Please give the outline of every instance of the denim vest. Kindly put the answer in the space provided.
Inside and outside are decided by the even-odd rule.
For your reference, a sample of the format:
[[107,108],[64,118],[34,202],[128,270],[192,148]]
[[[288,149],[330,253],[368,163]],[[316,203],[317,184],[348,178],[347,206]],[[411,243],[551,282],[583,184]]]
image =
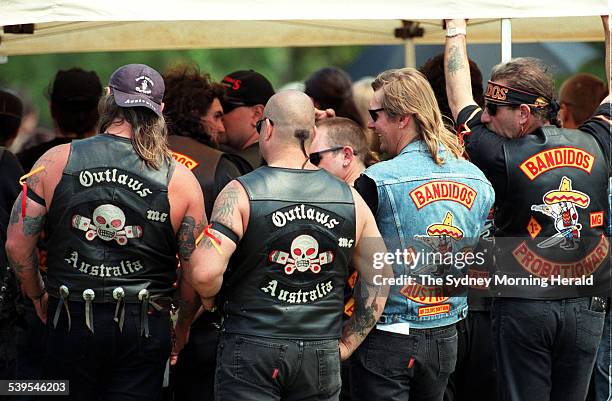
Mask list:
[[[378,195],[377,225],[385,241],[389,253],[405,252],[403,256],[436,252],[441,254],[456,253],[473,249],[484,226],[488,213],[494,202],[494,192],[490,183],[476,166],[465,160],[446,155],[442,147],[438,154],[445,160],[442,165],[436,165],[425,142],[418,140],[407,145],[395,158],[371,166],[364,173],[376,183]],[[446,277],[450,273],[439,270],[443,263],[436,266],[435,259],[425,260],[415,258],[393,263],[395,279],[410,275],[416,282],[395,283],[392,288],[379,324],[409,323],[411,328],[422,329],[446,326],[465,318],[467,311],[466,291],[454,292],[452,296],[440,286],[429,286],[421,280],[419,275]],[[466,276],[467,267],[455,262],[453,277]]]

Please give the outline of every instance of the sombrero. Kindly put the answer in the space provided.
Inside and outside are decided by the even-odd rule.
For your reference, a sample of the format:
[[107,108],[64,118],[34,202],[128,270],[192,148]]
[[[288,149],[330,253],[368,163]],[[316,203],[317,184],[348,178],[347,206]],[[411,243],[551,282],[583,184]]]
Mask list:
[[589,196],[579,191],[572,190],[572,182],[568,177],[563,177],[559,189],[547,192],[544,197],[544,204],[550,205],[562,202],[571,202],[582,208],[586,208],[590,202]]
[[463,231],[459,228],[453,225],[453,215],[449,212],[447,212],[444,219],[443,223],[433,224],[428,227],[427,232],[428,236],[450,236],[456,240],[460,240],[464,235]]

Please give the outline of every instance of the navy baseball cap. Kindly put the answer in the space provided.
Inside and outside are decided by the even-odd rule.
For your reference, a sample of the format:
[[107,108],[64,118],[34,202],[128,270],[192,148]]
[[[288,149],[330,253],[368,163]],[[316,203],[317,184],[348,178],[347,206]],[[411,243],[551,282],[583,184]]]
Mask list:
[[109,83],[114,98],[117,105],[121,107],[145,107],[155,112],[158,116],[162,116],[161,108],[165,87],[162,76],[154,69],[144,64],[128,64],[116,70],[111,77]]
[[272,84],[262,75],[252,70],[239,70],[231,73],[224,77],[221,83],[226,87],[226,93],[222,103],[224,111],[224,113],[228,113],[234,109],[241,106],[253,106],[259,104],[265,105],[271,96],[275,94]]

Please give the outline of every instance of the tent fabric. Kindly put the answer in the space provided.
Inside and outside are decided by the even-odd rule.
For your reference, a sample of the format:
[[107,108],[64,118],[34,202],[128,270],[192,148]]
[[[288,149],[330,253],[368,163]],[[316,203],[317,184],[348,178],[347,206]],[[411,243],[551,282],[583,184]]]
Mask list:
[[171,2],[132,0],[113,0],[99,1],[85,0],[59,1],[37,0],[0,0],[0,26],[34,23],[34,34],[20,34],[6,33],[0,35],[0,55],[13,55],[72,52],[207,48],[314,46],[340,45],[403,44],[403,40],[394,37],[394,29],[401,27],[401,20],[417,21],[424,30],[424,35],[413,39],[415,44],[444,43],[444,33],[440,26],[442,18],[457,17],[470,18],[469,33],[470,43],[495,43],[500,41],[500,17],[512,18],[512,42],[565,41],[602,41],[603,37],[599,15],[609,12],[608,0],[542,0],[538,1],[510,0],[502,2],[489,0],[441,1],[385,0],[379,4],[363,0],[311,0],[305,1],[259,0],[175,0]]

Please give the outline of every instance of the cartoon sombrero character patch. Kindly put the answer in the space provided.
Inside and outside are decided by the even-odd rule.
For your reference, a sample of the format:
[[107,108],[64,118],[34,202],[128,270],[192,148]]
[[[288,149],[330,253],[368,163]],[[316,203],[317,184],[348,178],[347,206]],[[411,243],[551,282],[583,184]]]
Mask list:
[[[435,251],[443,255],[449,253],[453,253],[453,241],[459,241],[464,237],[464,233],[462,229],[454,225],[453,221],[454,217],[451,212],[446,212],[445,216],[442,222],[432,224],[427,227],[427,235],[418,235],[414,236],[415,239],[423,243]],[[438,266],[434,264],[427,264],[420,269],[419,268],[419,273],[430,270],[435,270],[434,274],[441,274],[449,268],[449,266]]]
[[590,203],[590,198],[587,194],[573,189],[571,179],[564,176],[561,180],[559,188],[554,190],[548,191],[543,197],[543,204],[531,206],[531,210],[542,213],[554,219],[554,226],[557,233],[538,244],[538,248],[548,248],[560,244],[561,249],[570,250],[576,249],[578,245],[578,240],[582,226],[578,221],[579,216],[577,211],[577,207],[584,209],[588,207]]

